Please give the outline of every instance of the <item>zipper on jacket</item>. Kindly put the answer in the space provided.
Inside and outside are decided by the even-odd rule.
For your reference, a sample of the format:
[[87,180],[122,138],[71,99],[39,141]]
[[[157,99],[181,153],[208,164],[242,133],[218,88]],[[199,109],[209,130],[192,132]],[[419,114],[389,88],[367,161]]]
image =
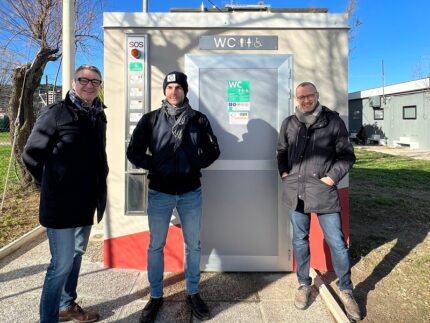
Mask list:
[[315,131],[313,131],[312,138],[313,136],[312,141],[312,150],[314,153],[315,147]]
[[300,133],[300,129],[297,133],[296,137],[296,141],[295,144],[297,150],[299,139]]
[[[304,176],[306,173],[306,169],[304,168],[306,164],[303,163],[304,158],[306,150],[308,143],[308,132],[309,130],[303,123],[302,128],[304,125],[305,129],[305,135],[303,149],[300,153],[300,163],[298,171],[298,175],[299,179],[298,180],[297,197],[304,201],[305,199],[305,191],[304,187],[305,183],[304,180]],[[300,132],[300,128],[298,132],[299,134]],[[298,196],[301,195],[300,197]]]
[[[174,151],[174,159],[175,171],[174,175],[175,181],[174,186],[175,184],[175,195],[178,195],[178,176],[177,178],[178,170],[178,164],[177,151]],[[178,148],[179,150],[179,147]]]

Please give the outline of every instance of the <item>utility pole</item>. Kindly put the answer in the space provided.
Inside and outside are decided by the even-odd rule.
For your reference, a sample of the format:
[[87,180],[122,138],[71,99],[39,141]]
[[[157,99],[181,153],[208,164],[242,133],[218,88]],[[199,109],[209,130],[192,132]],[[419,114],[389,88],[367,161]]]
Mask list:
[[62,76],[62,97],[64,98],[67,92],[70,88],[75,68],[75,39],[74,20],[75,22],[74,0],[63,0],[63,28],[62,32],[63,38],[62,65],[63,63]]
[[385,89],[385,78],[384,65],[384,61],[382,58],[382,65],[381,63],[382,71],[382,96],[384,105],[386,104]]
[[51,104],[49,102],[49,87],[48,80],[48,76],[46,73],[45,78],[46,76],[45,81],[46,97],[46,101],[47,105]]

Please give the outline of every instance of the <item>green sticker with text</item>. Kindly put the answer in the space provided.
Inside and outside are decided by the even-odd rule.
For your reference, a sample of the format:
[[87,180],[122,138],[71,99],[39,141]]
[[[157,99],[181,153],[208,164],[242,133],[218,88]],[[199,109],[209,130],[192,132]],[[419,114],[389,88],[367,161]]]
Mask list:
[[228,83],[228,102],[250,102],[250,81],[248,80],[244,80],[240,81],[236,80],[229,80]]
[[143,69],[143,64],[139,62],[131,62],[129,66],[129,70],[132,71],[142,71]]

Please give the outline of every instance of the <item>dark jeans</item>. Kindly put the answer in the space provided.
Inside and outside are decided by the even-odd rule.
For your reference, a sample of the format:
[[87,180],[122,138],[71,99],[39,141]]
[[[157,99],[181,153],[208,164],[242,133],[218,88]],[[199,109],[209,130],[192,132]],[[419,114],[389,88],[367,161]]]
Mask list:
[[84,227],[62,229],[54,229],[48,228],[47,233],[51,255],[51,260],[47,270],[41,296],[40,305],[40,323],[47,323],[58,322],[58,316],[59,310],[64,310],[72,306],[77,297],[76,290],[81,264],[82,256],[85,252],[88,242],[92,226],[86,226]]
[[[350,263],[349,254],[341,227],[341,219],[339,213],[328,213],[326,214],[317,214],[319,222],[324,234],[324,237],[330,248],[332,262],[336,274],[339,280],[338,285],[340,290],[352,290]],[[310,219],[310,213],[304,213],[300,209],[291,211],[290,215],[293,229],[293,245],[294,253],[297,264],[297,272],[298,280],[301,285],[311,285],[311,278],[309,277],[310,259],[309,239]]]

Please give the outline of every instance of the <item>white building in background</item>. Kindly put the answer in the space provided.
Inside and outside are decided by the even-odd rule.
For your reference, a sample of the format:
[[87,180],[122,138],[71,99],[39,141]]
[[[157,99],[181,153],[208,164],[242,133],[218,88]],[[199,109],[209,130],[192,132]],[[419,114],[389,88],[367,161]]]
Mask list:
[[1,86],[0,89],[0,117],[1,117],[7,114],[7,109],[9,102],[10,96],[10,92],[9,88],[5,86]]
[[393,147],[406,146],[414,148],[430,149],[430,76],[418,80],[386,86],[384,87],[349,93],[349,130],[353,137],[359,130],[363,125],[370,141],[377,143],[386,144]]
[[[48,94],[46,90],[46,85],[40,85],[36,90],[34,94],[33,102],[36,113],[41,107],[55,103],[61,100],[62,98],[61,92],[63,87],[57,86],[55,90],[53,90],[54,86],[50,83],[48,86]],[[9,104],[11,92],[11,85],[5,85],[0,88],[0,116],[7,115],[8,111]]]

